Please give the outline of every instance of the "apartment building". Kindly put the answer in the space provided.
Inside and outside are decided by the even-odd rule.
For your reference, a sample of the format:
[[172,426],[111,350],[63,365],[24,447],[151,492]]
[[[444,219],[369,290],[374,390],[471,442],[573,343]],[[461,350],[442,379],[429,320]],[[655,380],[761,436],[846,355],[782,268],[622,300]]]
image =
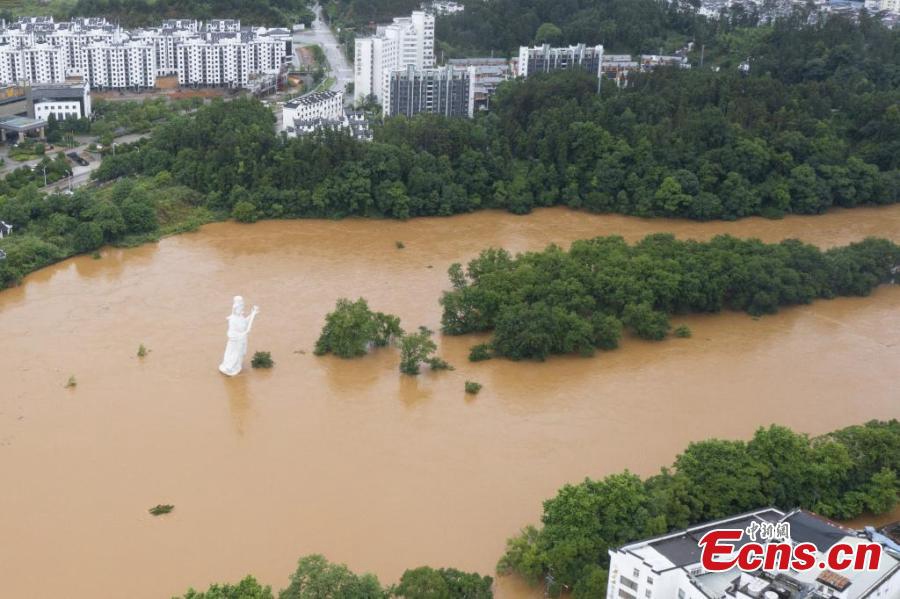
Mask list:
[[49,43],[44,41],[36,42],[27,46],[18,46],[17,40],[11,43],[0,44],[0,83],[7,84],[24,82],[29,83],[58,83],[65,81],[66,71],[65,54],[63,48],[53,46]]
[[298,120],[308,121],[315,119],[321,119],[340,120],[344,118],[343,99],[343,93],[339,91],[320,91],[296,98],[285,103],[282,108],[282,126],[286,128]]
[[865,8],[871,11],[876,12],[886,11],[893,13],[900,13],[900,0],[865,0]]
[[[804,510],[795,510],[787,514],[774,508],[765,508],[692,527],[650,539],[633,543],[609,551],[610,559],[607,599],[859,599],[866,598],[890,599],[900,596],[900,554],[895,543],[873,531],[861,532],[850,529]],[[857,544],[869,539],[883,544],[884,550],[878,568],[870,570],[846,570],[835,572],[823,567],[801,572],[790,570],[774,572],[759,570],[748,572],[735,569],[723,572],[708,572],[702,567],[698,542],[706,532],[716,529],[745,529],[779,524],[789,524],[790,537],[784,540],[794,545],[808,542],[816,546],[816,563],[822,563],[824,554],[837,543]]]
[[442,67],[420,68],[409,64],[405,69],[396,69],[390,73],[383,104],[383,109],[385,117],[403,115],[407,117],[422,113],[439,114],[451,117],[473,117],[474,111],[475,89],[474,85],[475,67],[459,68],[446,66]]
[[545,73],[566,70],[582,70],[600,77],[604,51],[603,46],[599,45],[591,47],[581,44],[565,47],[553,47],[546,44],[538,47],[520,47],[517,65],[517,75],[526,78],[538,73]]
[[483,57],[452,59],[447,61],[448,66],[467,69],[472,66],[473,70],[472,84],[474,96],[474,107],[476,111],[489,109],[491,99],[500,83],[509,79],[511,75],[511,67],[509,62],[506,58]]
[[378,27],[374,36],[355,39],[354,84],[354,98],[358,101],[374,96],[378,101],[382,102],[385,89],[392,71],[412,65],[418,68],[429,68],[434,66],[434,15],[423,11],[415,11],[408,17],[396,17],[391,24]]
[[81,74],[93,89],[150,88],[154,86],[157,72],[155,51],[151,44],[141,40],[128,40],[121,37],[112,41],[94,43],[82,48],[81,67]]
[[22,19],[0,27],[0,84],[17,83],[59,83],[67,77],[82,76],[94,89],[153,88],[158,76],[177,75],[181,85],[247,87],[256,77],[277,74],[291,55],[291,34],[287,29],[242,27],[240,21],[228,19],[212,20],[206,23],[188,19],[166,20],[159,27],[125,30],[101,18],[81,19],[57,23],[50,17]]

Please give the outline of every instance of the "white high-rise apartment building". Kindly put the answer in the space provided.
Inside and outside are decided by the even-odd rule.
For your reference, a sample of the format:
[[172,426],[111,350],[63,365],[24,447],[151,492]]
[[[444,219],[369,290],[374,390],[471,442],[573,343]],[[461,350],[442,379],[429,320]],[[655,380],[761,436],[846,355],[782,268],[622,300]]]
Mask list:
[[100,18],[78,19],[56,24],[51,17],[22,18],[0,27],[0,84],[21,83],[60,83],[68,76],[80,76],[94,88],[104,89],[153,87],[158,76],[177,75],[181,85],[245,87],[256,75],[276,75],[291,54],[290,32],[284,29],[242,28],[238,20],[212,20],[205,24],[195,20],[182,19],[165,21],[159,28],[124,30]]
[[434,52],[434,15],[423,11],[415,11],[408,17],[396,17],[391,24],[377,27],[375,36],[356,39],[354,89],[354,100],[362,100],[371,95],[381,102],[383,98],[383,91],[388,84],[390,73],[396,69],[414,66],[420,69],[433,67],[435,63]]
[[118,40],[109,42],[97,42],[82,48],[81,74],[93,89],[145,88],[154,87],[157,69],[156,64],[156,56],[153,45],[143,40]]
[[12,44],[0,45],[0,82],[7,84],[13,84],[22,82],[31,83],[57,83],[65,81],[65,53],[63,48],[53,46],[47,42],[36,42],[32,45],[23,47],[16,47]]
[[865,5],[866,9],[877,12],[886,11],[896,13],[900,13],[900,0],[866,0]]

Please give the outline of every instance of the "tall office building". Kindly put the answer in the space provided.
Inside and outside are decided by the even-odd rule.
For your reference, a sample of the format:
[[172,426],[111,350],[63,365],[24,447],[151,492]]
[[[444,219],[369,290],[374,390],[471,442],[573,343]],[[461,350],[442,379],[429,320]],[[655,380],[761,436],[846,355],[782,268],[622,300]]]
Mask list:
[[410,17],[395,18],[391,24],[377,27],[375,36],[355,39],[355,49],[354,99],[358,101],[373,95],[379,102],[383,101],[384,89],[393,70],[411,65],[421,69],[434,67],[434,15],[423,11],[414,11]]
[[472,117],[474,113],[474,83],[475,71],[474,67],[463,68],[443,67],[420,68],[409,64],[405,69],[398,69],[391,72],[385,91],[383,108],[385,116],[411,116],[422,113],[440,114],[451,117]]

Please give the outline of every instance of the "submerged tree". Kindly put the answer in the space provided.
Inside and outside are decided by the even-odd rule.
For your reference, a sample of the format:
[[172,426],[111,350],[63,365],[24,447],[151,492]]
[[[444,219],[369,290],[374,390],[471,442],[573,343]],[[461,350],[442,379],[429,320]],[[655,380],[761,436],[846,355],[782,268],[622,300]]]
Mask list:
[[434,332],[421,325],[418,332],[404,335],[400,340],[401,359],[400,370],[403,374],[414,375],[419,374],[421,363],[428,364],[432,370],[453,369],[447,362],[433,355],[437,348],[436,344],[431,338]]
[[394,339],[404,335],[400,325],[400,319],[396,316],[370,310],[365,299],[361,298],[354,302],[342,297],[337,301],[335,310],[327,315],[325,325],[316,343],[314,354],[321,355],[332,353],[343,358],[350,358],[364,355],[370,346],[382,347],[387,345]]

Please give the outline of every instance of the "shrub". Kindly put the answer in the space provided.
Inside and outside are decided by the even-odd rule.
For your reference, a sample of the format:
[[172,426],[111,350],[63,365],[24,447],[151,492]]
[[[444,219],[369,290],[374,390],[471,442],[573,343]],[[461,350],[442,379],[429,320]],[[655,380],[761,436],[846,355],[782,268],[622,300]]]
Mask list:
[[71,375],[68,380],[65,386],[65,388],[75,388],[77,385],[77,381],[75,376]]
[[685,325],[680,325],[674,329],[674,336],[680,338],[689,338],[692,336],[692,332],[690,328]]
[[174,506],[170,504],[159,504],[149,509],[148,511],[152,516],[157,516],[170,513],[174,508]]
[[446,361],[432,355],[438,349],[436,344],[431,338],[434,332],[425,327],[420,325],[419,332],[405,335],[401,338],[400,343],[401,354],[400,371],[405,374],[416,375],[420,373],[420,364],[426,363],[434,370],[453,369]]
[[471,347],[468,359],[473,362],[488,360],[492,357],[490,351],[490,346],[487,344],[479,344]]
[[271,356],[270,352],[264,351],[258,351],[252,356],[251,365],[254,368],[272,368],[275,364]]
[[232,211],[232,216],[236,221],[244,223],[254,223],[258,219],[256,206],[250,202],[243,200],[236,202]]
[[403,249],[405,248],[405,244],[401,241],[396,241],[395,244],[396,248],[399,249]]
[[145,344],[140,344],[137,352],[137,356],[140,358],[144,358],[149,352],[149,350],[143,345]]
[[482,385],[478,382],[466,380],[465,383],[465,392],[468,394],[474,395],[478,394],[481,389],[482,389]]

